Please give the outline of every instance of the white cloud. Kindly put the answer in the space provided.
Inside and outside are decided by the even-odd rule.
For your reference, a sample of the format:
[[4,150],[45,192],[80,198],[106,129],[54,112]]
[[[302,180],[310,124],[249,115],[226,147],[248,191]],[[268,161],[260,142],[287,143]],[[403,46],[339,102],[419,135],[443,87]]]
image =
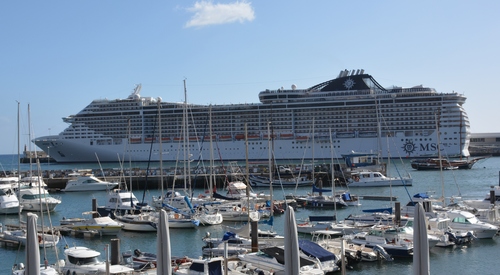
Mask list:
[[194,14],[190,20],[186,23],[185,27],[201,27],[209,25],[217,25],[238,22],[242,23],[245,21],[251,21],[255,18],[254,11],[250,3],[243,1],[239,1],[227,4],[216,4],[206,1],[195,2],[194,7],[188,8],[188,11]]

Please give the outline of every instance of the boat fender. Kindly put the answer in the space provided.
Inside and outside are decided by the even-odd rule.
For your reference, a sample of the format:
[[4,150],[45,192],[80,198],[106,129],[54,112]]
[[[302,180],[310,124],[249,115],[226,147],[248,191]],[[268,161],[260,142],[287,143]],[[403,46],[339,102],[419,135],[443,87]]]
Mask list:
[[246,207],[243,207],[242,210],[242,212],[246,212],[247,208],[246,210]]

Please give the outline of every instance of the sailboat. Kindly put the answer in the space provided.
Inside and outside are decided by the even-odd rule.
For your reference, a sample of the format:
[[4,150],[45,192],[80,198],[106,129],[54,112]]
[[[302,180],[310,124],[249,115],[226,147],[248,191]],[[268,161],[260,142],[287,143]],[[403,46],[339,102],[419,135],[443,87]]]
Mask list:
[[[116,213],[120,215],[126,214],[150,211],[154,210],[151,206],[147,205],[142,205],[132,191],[132,173],[129,173],[130,187],[130,191],[128,191],[125,184],[125,189],[117,188],[112,190],[108,190],[105,204],[97,207],[97,211],[100,216],[109,216],[114,219]],[[129,165],[131,168],[131,157],[129,152]],[[129,137],[130,135],[130,119],[129,121]]]
[[[3,230],[3,239],[10,240],[18,242],[21,246],[26,246],[28,239],[27,233],[25,229],[26,228],[22,228],[21,219],[21,211],[18,212],[19,218],[19,229],[7,230]],[[43,232],[41,233],[37,233],[37,238],[39,247],[53,247],[57,245],[59,241],[59,235],[55,234],[53,230],[50,230],[52,234],[47,233]],[[20,142],[19,123],[19,102],[18,104],[18,172],[20,167],[20,150],[19,146]],[[39,175],[41,173],[38,158],[37,161],[37,165]],[[37,204],[42,204],[42,197],[38,197]],[[43,216],[42,218],[42,231],[46,230],[43,226]],[[45,211],[41,211],[42,216]],[[37,188],[41,189],[40,184]]]

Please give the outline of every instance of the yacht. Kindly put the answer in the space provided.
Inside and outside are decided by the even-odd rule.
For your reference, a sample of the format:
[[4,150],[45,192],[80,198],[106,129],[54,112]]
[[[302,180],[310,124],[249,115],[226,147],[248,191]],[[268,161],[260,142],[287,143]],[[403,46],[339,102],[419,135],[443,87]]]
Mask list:
[[60,190],[65,192],[82,191],[100,191],[109,190],[113,189],[120,184],[117,182],[110,182],[101,180],[97,178],[93,175],[83,175],[71,173],[70,175],[70,179],[67,181],[65,189]]
[[474,232],[475,236],[479,239],[491,239],[496,235],[499,230],[497,226],[484,222],[480,221],[475,215],[467,211],[459,210],[455,209],[453,210],[449,210],[445,212],[447,217],[451,219],[450,225],[453,229],[466,230],[470,230]]
[[41,211],[45,212],[50,211],[54,211],[57,206],[62,202],[59,196],[54,196],[50,195],[48,191],[44,188],[39,186],[32,186],[34,187],[22,188],[19,191],[19,200],[23,207],[23,211],[35,211],[39,212]]
[[351,174],[351,179],[349,179],[348,187],[381,187],[402,186],[412,186],[412,179],[410,176],[404,177],[387,177],[380,172],[366,171],[360,172]]
[[[441,144],[442,155],[450,156],[469,156],[470,122],[464,107],[466,96],[456,92],[439,93],[435,89],[419,85],[411,87],[383,86],[363,70],[353,70],[343,70],[331,79],[302,89],[292,84],[290,89],[265,89],[258,94],[259,103],[253,103],[202,105],[185,102],[169,102],[157,97],[142,96],[140,83],[135,87],[128,97],[120,99],[106,99],[104,94],[76,113],[62,118],[69,126],[59,134],[33,138],[34,143],[59,163],[94,162],[97,154],[101,162],[117,162],[117,156],[131,152],[132,161],[158,161],[161,155],[164,161],[178,162],[178,155],[186,155],[180,143],[190,141],[189,155],[201,155],[199,159],[210,159],[211,149],[206,146],[195,146],[209,140],[210,136],[202,134],[208,126],[208,118],[211,117],[213,137],[217,143],[220,158],[227,161],[264,160],[268,158],[268,138],[273,138],[275,156],[280,160],[324,159],[331,160],[330,150],[324,150],[325,146],[332,146],[336,157],[353,151],[366,153],[375,150],[382,153],[381,157],[398,156],[417,158],[429,157],[438,155],[438,131],[436,127],[436,113],[442,139],[448,142]],[[185,114],[185,110],[189,110],[191,133],[188,137],[180,135]],[[159,111],[161,118],[161,126],[155,127]],[[268,134],[268,121],[272,122],[272,134]],[[311,122],[315,121],[314,133],[311,129]],[[392,142],[379,142],[389,138]],[[303,150],[312,146],[313,150]],[[245,151],[248,143],[248,155]]]
[[70,247],[64,250],[65,260],[65,265],[62,269],[62,274],[72,274],[76,275],[93,274],[103,275],[106,274],[133,274],[134,269],[121,265],[109,265],[109,272],[107,272],[106,262],[102,261],[100,258],[101,253],[95,250],[86,247],[78,246]]
[[23,206],[19,201],[10,183],[2,183],[4,184],[0,184],[0,214],[17,214],[21,212],[23,207]]

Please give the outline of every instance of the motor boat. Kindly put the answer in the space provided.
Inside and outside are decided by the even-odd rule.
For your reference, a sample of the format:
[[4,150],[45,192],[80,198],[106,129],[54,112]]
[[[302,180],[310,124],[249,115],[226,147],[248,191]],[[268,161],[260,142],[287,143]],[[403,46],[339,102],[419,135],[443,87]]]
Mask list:
[[363,171],[351,174],[351,179],[349,180],[348,187],[379,187],[402,186],[412,186],[412,179],[410,176],[406,177],[388,177],[384,176],[381,172],[367,171]]
[[64,249],[65,261],[65,265],[62,269],[62,273],[65,274],[84,275],[85,274],[97,274],[101,275],[108,274],[132,274],[135,269],[122,265],[109,265],[109,273],[107,273],[107,269],[106,262],[102,261],[100,258],[101,253],[95,250],[86,247],[80,246],[75,246]]
[[[124,224],[118,221],[112,219],[108,216],[100,217],[92,217],[85,219],[75,219],[73,223],[69,224],[68,221],[72,219],[66,219],[64,220],[67,226],[74,230],[89,230],[96,231],[100,236],[117,235],[121,231],[124,226]],[[84,211],[83,215],[93,215],[98,213],[93,211],[85,212]]]
[[44,188],[40,186],[32,186],[34,187],[22,188],[19,191],[19,200],[23,207],[23,210],[28,211],[36,211],[40,212],[41,211],[45,212],[50,211],[54,211],[57,206],[62,203],[60,197],[50,195],[48,191]]
[[494,237],[497,233],[499,229],[497,226],[484,222],[480,221],[475,215],[466,211],[453,209],[455,210],[446,210],[445,215],[451,220],[450,224],[451,228],[462,230],[472,230],[478,239],[490,239]]
[[106,200],[105,205],[96,207],[100,216],[109,216],[113,218],[115,212],[120,214],[131,213],[135,213],[155,210],[150,205],[141,204],[137,198],[132,192],[120,189],[113,189],[108,192]]
[[372,227],[369,231],[365,231],[350,235],[345,236],[348,242],[359,245],[363,245],[367,247],[373,248],[379,246],[383,248],[387,253],[393,257],[413,257],[413,242],[410,240],[401,238],[398,234],[394,234],[393,239],[387,239],[386,233],[384,228],[380,227]]
[[0,186],[0,214],[17,214],[21,212],[23,207],[23,206],[19,201],[17,196],[14,191],[13,192],[12,185],[9,183],[1,183]]
[[84,191],[100,191],[109,190],[113,189],[120,184],[117,182],[110,182],[101,180],[93,175],[92,174],[88,175],[88,174],[81,175],[77,173],[70,174],[70,179],[67,181],[65,189],[60,190],[65,192]]

